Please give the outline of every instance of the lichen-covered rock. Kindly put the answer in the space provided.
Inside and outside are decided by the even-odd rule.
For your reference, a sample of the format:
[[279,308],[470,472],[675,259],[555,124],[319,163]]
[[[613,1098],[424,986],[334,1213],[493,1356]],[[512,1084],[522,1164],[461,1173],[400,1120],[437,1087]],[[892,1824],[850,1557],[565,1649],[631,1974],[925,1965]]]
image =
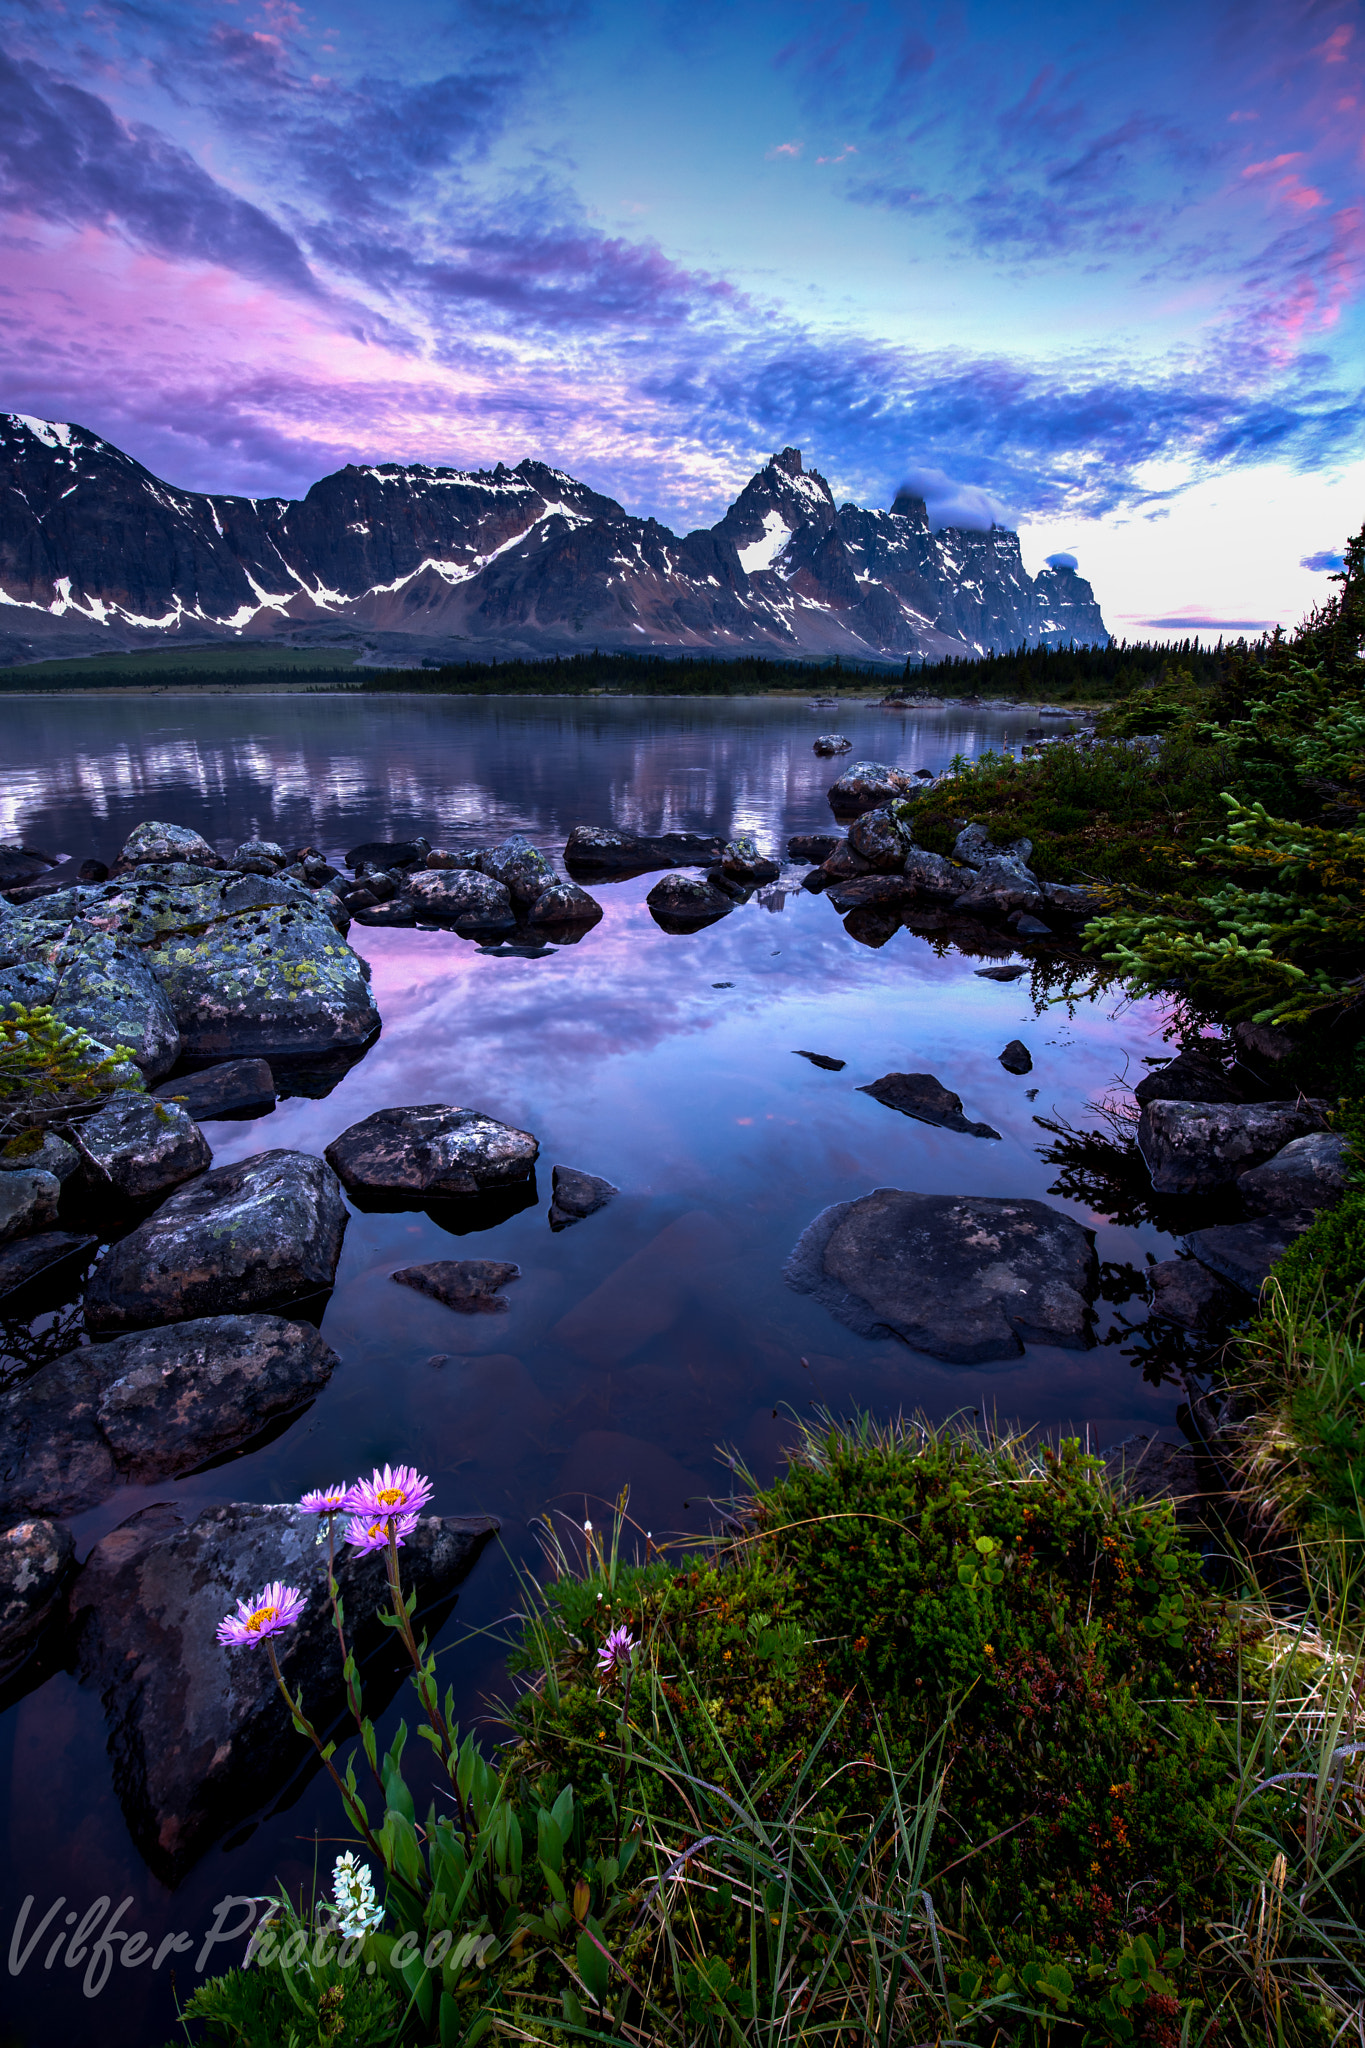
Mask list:
[[0,1173],[0,1243],[46,1230],[55,1224],[62,1186],[54,1174],[39,1169],[21,1168]]
[[899,873],[903,871],[906,858],[914,846],[913,834],[907,819],[898,815],[894,807],[880,806],[857,817],[849,828],[848,843],[875,871],[886,873]]
[[212,1164],[212,1150],[196,1122],[177,1104],[123,1090],[82,1123],[80,1133],[86,1156],[82,1159],[79,1183],[83,1206],[122,1216],[130,1205],[139,1206],[161,1199]]
[[81,1157],[76,1148],[52,1130],[33,1129],[19,1133],[0,1150],[0,1171],[35,1170],[52,1174],[63,1184],[81,1168]]
[[528,913],[528,923],[532,926],[570,925],[584,927],[597,923],[603,916],[602,907],[593,896],[573,882],[556,881],[535,900]]
[[935,853],[915,847],[906,854],[902,871],[906,882],[916,899],[925,903],[953,903],[962,892],[964,872],[951,861]]
[[723,917],[735,908],[735,900],[708,880],[676,872],[665,875],[650,891],[646,900],[654,919],[663,929],[674,932],[689,931]]
[[558,1165],[552,1169],[552,1203],[549,1213],[550,1229],[558,1232],[589,1216],[608,1204],[620,1190],[604,1178]]
[[248,864],[262,864],[271,871],[288,865],[289,855],[279,844],[253,838],[238,846],[232,856],[230,865],[235,868],[241,868]]
[[972,1364],[1016,1356],[1026,1340],[1080,1350],[1092,1342],[1089,1307],[1099,1273],[1091,1234],[1070,1217],[1040,1201],[934,1195],[884,1188],[825,1210],[805,1231],[784,1268],[788,1285],[819,1300],[836,1318],[864,1336],[898,1336],[913,1347],[953,1363]]
[[830,808],[838,815],[849,815],[870,810],[918,792],[914,777],[885,764],[859,760],[850,765],[828,791]]
[[1239,1175],[1236,1184],[1245,1206],[1252,1215],[1273,1215],[1310,1220],[1317,1211],[1340,1200],[1346,1188],[1350,1142],[1338,1133],[1318,1131],[1290,1141],[1266,1162]]
[[180,1036],[170,1001],[138,948],[80,919],[57,927],[32,920],[23,932],[0,930],[0,1010],[17,1001],[29,1006],[50,1005],[64,1024],[86,1031],[102,1047],[127,1046],[137,1067],[149,1082],[169,1072],[180,1052]]
[[160,821],[146,821],[136,826],[121,848],[116,865],[134,866],[146,862],[180,862],[219,869],[225,864],[221,855],[196,831]]
[[480,871],[505,888],[515,906],[526,910],[558,880],[555,870],[547,858],[521,835],[515,835],[499,845],[481,850],[479,857]]
[[763,854],[752,837],[744,836],[726,844],[719,865],[723,874],[732,880],[753,887],[777,880],[781,873],[781,862]]
[[817,755],[831,756],[852,750],[852,741],[842,734],[826,733],[817,736],[812,743],[812,749]]
[[1154,1191],[1165,1194],[1197,1193],[1227,1184],[1275,1155],[1286,1143],[1324,1127],[1327,1104],[1314,1101],[1286,1101],[1250,1104],[1221,1104],[1158,1100],[1145,1104],[1138,1128],[1137,1143],[1151,1174]]
[[963,865],[979,870],[994,860],[1003,859],[1025,866],[1032,856],[1033,842],[1024,837],[1004,847],[992,841],[983,825],[975,823],[967,826],[959,834],[953,846],[953,858]]
[[231,876],[223,885],[219,898],[222,914],[234,914],[271,904],[300,905],[324,915],[343,936],[349,928],[350,917],[340,897],[329,888],[319,887],[315,889],[288,874],[248,874]]
[[44,1622],[49,1618],[74,1569],[74,1540],[70,1532],[45,1519],[34,1518],[17,1521],[0,1530],[0,1681],[8,1677],[27,1654]]
[[[221,1830],[273,1799],[302,1761],[306,1749],[283,1708],[265,1655],[227,1649],[216,1642],[216,1625],[235,1603],[275,1580],[299,1586],[308,1600],[300,1621],[275,1644],[286,1684],[303,1694],[309,1712],[323,1728],[345,1704],[337,1636],[316,1540],[317,1520],[290,1507],[237,1504],[210,1508],[187,1524],[175,1507],[161,1503],[143,1510],[95,1545],[71,1594],[71,1613],[79,1677],[100,1690],[108,1718],[114,1785],[134,1840],[156,1874],[170,1884],[178,1880]],[[498,1523],[479,1517],[423,1517],[402,1550],[403,1580],[433,1633]],[[374,1617],[386,1600],[384,1555],[360,1557],[343,1548],[336,1574],[356,1655],[365,1660],[386,1635]],[[366,1678],[366,1705],[377,1717],[399,1682],[397,1666],[382,1666]]]
[[347,1129],[325,1149],[327,1159],[351,1194],[418,1205],[434,1200],[469,1197],[530,1179],[538,1154],[538,1141],[530,1134],[474,1110],[445,1104],[382,1109]]
[[407,876],[408,901],[420,917],[453,925],[458,932],[495,932],[514,928],[516,920],[510,892],[502,883],[478,870],[461,868],[438,870],[420,869]]
[[121,1483],[152,1484],[180,1475],[245,1444],[273,1419],[301,1407],[323,1390],[339,1359],[313,1327],[271,1315],[224,1315],[141,1332],[68,1352],[0,1396],[0,1518],[13,1513],[75,1514],[103,1500]]
[[309,904],[268,906],[215,920],[203,929],[166,934],[146,951],[146,959],[167,993],[180,1031],[182,1052],[196,1057],[317,1053],[363,1045],[379,1031],[380,1017],[369,987],[367,967],[338,934],[328,918]]
[[85,1295],[85,1321],[92,1331],[113,1332],[221,1314],[283,1308],[321,1294],[333,1285],[348,1214],[335,1175],[321,1159],[301,1152],[278,1149],[203,1174],[173,1196],[141,1226],[114,1246],[97,1270]]

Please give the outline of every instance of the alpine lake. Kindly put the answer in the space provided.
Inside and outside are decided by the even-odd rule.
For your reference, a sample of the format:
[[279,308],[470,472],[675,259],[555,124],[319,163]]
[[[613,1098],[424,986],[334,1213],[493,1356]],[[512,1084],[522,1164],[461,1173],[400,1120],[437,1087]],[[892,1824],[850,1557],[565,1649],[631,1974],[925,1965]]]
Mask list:
[[[465,1720],[494,1739],[517,1571],[540,1566],[536,1524],[605,1523],[624,1488],[632,1522],[657,1543],[707,1532],[742,1470],[766,1481],[803,1418],[921,1411],[1075,1434],[1099,1450],[1136,1434],[1173,1436],[1183,1390],[1146,1333],[1141,1274],[1173,1240],[1069,1162],[1058,1126],[1105,1132],[1095,1111],[1169,1053],[1159,1007],[1107,995],[1073,1002],[1047,945],[971,954],[887,921],[843,919],[793,865],[730,915],[691,935],[665,933],[645,905],[658,873],[588,885],[606,915],[574,945],[482,946],[445,931],[352,926],[348,942],[370,962],[383,1033],[327,1094],[283,1096],[269,1117],[204,1125],[217,1166],[280,1146],[315,1152],[371,1111],[402,1104],[459,1103],[534,1133],[540,1145],[536,1199],[474,1236],[455,1238],[423,1212],[352,1213],[321,1332],[342,1360],[321,1398],[273,1439],[168,1486],[126,1489],[72,1523],[79,1553],[153,1501],[172,1500],[187,1517],[219,1502],[279,1502],[386,1461],[414,1463],[434,1481],[433,1512],[496,1515],[500,1524],[442,1628],[440,1668]],[[491,843],[521,831],[557,865],[575,823],[750,836],[782,858],[790,835],[836,831],[825,793],[849,759],[940,771],[955,757],[1020,744],[1032,713],[988,708],[893,711],[865,701],[473,698],[241,690],[7,699],[0,838],[107,862],[144,818],[194,827],[225,853],[252,835],[341,858],[355,844],[425,835],[437,848]],[[13,1691],[0,1723],[5,1848],[0,1938],[6,1953],[3,2042],[57,2048],[97,2035],[106,2048],[161,2048],[196,1977],[188,1949],[159,1970],[115,1968],[95,2004],[83,1992],[84,1961],[43,1966],[54,1936],[105,1895],[155,1951],[169,1932],[189,1931],[196,1953],[220,1900],[325,1880],[345,1824],[326,1776],[308,1770],[221,1836],[172,1891],[142,1863],[115,1792],[100,1696],[58,1667]],[[861,1338],[783,1281],[784,1260],[818,1212],[878,1188],[1044,1199],[1094,1231],[1102,1273],[1091,1347],[1025,1346],[1015,1359],[951,1366],[891,1338]],[[392,1281],[397,1266],[479,1255],[517,1264],[503,1313],[461,1314]],[[988,1140],[913,1121],[858,1090],[884,1074],[933,1073],[999,1136]],[[561,1232],[547,1226],[553,1164],[607,1177],[621,1191],[610,1205]],[[19,1972],[11,1939],[26,1896],[29,1934],[54,1901],[65,1901]],[[853,743],[839,760],[817,758],[811,740],[831,728]],[[1015,1038],[1031,1052],[1031,1073],[1006,1072],[998,1055]],[[381,1745],[414,1704],[404,1688],[382,1716]],[[1011,981],[983,977],[979,969],[1013,962],[1029,969]],[[222,1611],[249,1588],[223,1586]]]

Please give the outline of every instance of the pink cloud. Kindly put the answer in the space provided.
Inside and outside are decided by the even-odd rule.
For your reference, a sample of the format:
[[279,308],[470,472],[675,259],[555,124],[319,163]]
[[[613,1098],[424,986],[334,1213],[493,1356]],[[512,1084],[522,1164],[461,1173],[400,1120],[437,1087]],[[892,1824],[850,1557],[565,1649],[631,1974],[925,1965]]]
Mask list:
[[1352,24],[1343,23],[1334,30],[1324,43],[1316,47],[1314,54],[1322,56],[1325,62],[1330,64],[1339,63],[1345,60],[1348,47],[1353,38],[1354,28]]
[[804,148],[804,141],[780,143],[765,153],[768,161],[784,158],[795,159],[800,156]]
[[859,151],[855,145],[845,144],[842,149],[837,155],[829,156],[819,156],[816,161],[820,165],[841,163],[849,157],[858,155]]

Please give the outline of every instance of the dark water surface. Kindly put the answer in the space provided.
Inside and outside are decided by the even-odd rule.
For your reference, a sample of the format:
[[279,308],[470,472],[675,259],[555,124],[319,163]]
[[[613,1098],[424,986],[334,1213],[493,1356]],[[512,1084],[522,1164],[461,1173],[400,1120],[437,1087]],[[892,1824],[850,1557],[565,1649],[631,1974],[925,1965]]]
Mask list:
[[[642,1528],[704,1531],[708,1496],[729,1490],[715,1447],[730,1445],[761,1480],[773,1474],[797,1417],[821,1403],[840,1412],[968,1409],[1089,1434],[1096,1445],[1172,1425],[1176,1389],[1150,1383],[1120,1340],[1078,1354],[1031,1345],[1017,1361],[966,1369],[851,1334],[781,1281],[782,1260],[819,1210],[877,1187],[1051,1198],[1095,1228],[1102,1260],[1138,1268],[1170,1242],[1149,1227],[1119,1228],[1056,1195],[1036,1113],[1089,1123],[1085,1106],[1162,1045],[1152,1006],[1032,1009],[1028,984],[983,981],[973,960],[901,931],[876,950],[854,942],[826,900],[779,886],[694,937],[665,936],[647,913],[650,877],[594,887],[607,915],[580,943],[533,958],[487,952],[447,934],[352,927],[350,942],[370,960],[384,1033],[325,1100],[285,1099],[267,1120],[206,1126],[218,1165],[280,1145],[318,1151],[347,1125],[385,1105],[440,1101],[471,1105],[539,1136],[540,1201],[505,1223],[457,1241],[422,1214],[353,1215],[323,1331],[343,1362],[312,1411],[266,1449],[174,1485],[126,1491],[76,1523],[80,1549],[149,1502],[279,1501],[383,1459],[413,1461],[433,1477],[437,1511],[497,1514],[507,1554],[487,1551],[444,1634],[444,1666],[469,1718],[504,1676],[494,1629],[514,1597],[511,1559],[535,1556],[530,1522],[552,1508],[596,1518],[624,1484]],[[830,829],[825,791],[839,769],[811,754],[812,734],[833,725],[864,755],[915,769],[1018,736],[1024,719],[954,711],[914,715],[786,702],[452,700],[232,694],[5,702],[0,832],[60,854],[112,856],[132,825],[149,816],[196,827],[226,850],[251,833],[329,851],[422,829],[437,844],[523,831],[556,857],[575,822],[753,834],[777,850],[791,832]],[[0,1778],[6,1793],[0,1948],[6,1958],[21,1901],[67,1902],[18,1979],[4,1972],[1,2042],[157,2048],[171,2033],[170,1973],[117,1969],[94,2004],[82,1998],[83,1965],[42,1967],[67,1910],[131,1896],[124,1926],[204,1934],[223,1895],[259,1893],[311,1871],[314,1833],[339,1834],[335,1800],[312,1779],[283,1811],[250,1815],[170,1893],[142,1867],[111,1789],[101,1702],[60,1672],[3,1715]],[[392,1283],[395,1266],[461,1255],[516,1260],[507,1314],[464,1317]],[[887,1110],[856,1088],[892,1070],[932,1071],[1003,1137],[996,1143],[934,1130]],[[558,1235],[546,1226],[553,1163],[608,1176],[623,1192],[609,1209]],[[1007,1075],[997,1055],[1016,1036],[1033,1052],[1032,1075]],[[847,1061],[837,1074],[795,1056],[798,1047]],[[194,1984],[190,1954],[177,1960],[181,1988]],[[1098,1335],[1120,1336],[1102,1302]]]

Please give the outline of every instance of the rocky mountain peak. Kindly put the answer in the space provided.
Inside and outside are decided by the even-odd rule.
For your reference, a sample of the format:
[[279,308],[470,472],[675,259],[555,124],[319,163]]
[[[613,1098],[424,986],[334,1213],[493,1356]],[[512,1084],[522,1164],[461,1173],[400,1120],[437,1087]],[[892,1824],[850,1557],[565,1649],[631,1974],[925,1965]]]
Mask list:
[[770,466],[777,468],[790,477],[797,477],[803,474],[802,450],[788,446],[782,450],[780,454],[775,453],[770,458]]

